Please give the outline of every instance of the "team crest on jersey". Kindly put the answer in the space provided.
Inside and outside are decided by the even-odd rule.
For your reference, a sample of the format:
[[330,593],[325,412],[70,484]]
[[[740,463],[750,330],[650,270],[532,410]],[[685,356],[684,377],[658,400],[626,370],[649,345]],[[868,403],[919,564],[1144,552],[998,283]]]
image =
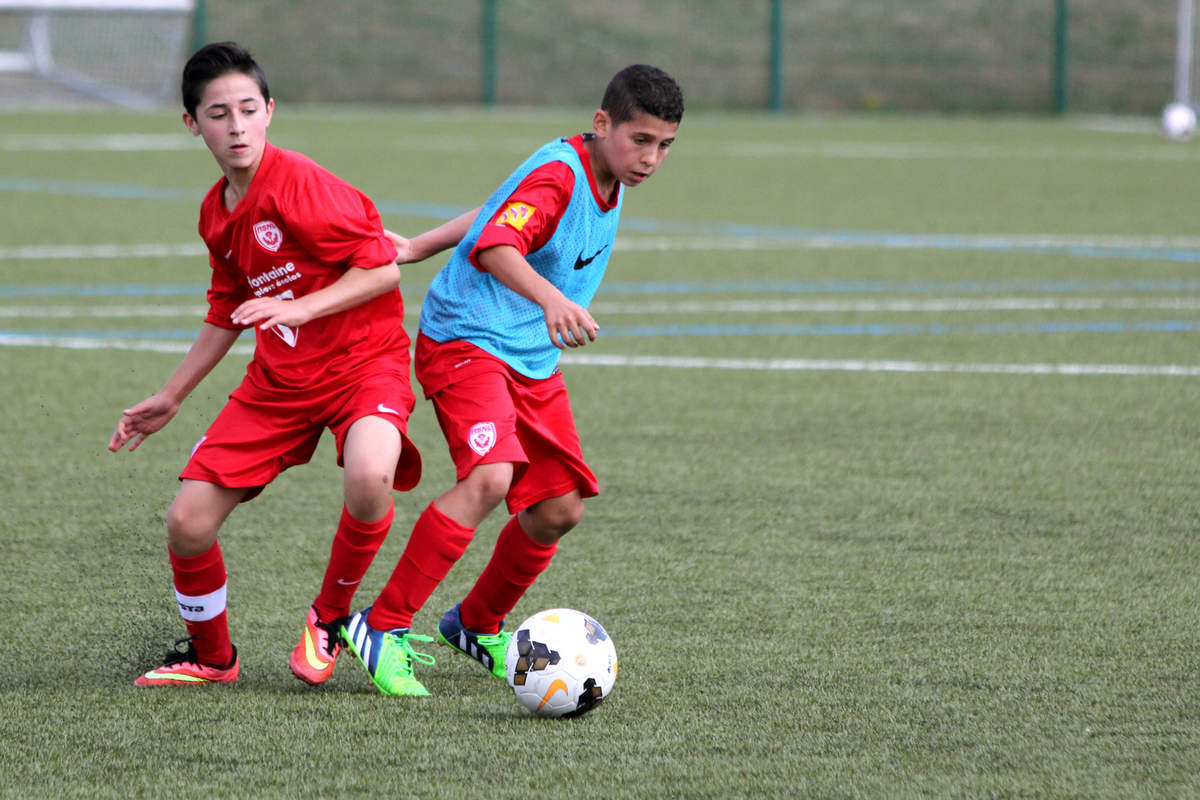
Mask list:
[[472,426],[468,435],[468,443],[472,450],[481,456],[486,455],[495,446],[497,434],[494,422],[481,422]]
[[518,231],[522,230],[525,225],[533,215],[535,208],[525,203],[517,202],[510,202],[503,210],[497,218],[495,224],[498,225],[506,225]]
[[282,232],[274,222],[268,220],[256,223],[253,227],[253,233],[257,242],[264,248],[271,252],[278,252],[282,243]]

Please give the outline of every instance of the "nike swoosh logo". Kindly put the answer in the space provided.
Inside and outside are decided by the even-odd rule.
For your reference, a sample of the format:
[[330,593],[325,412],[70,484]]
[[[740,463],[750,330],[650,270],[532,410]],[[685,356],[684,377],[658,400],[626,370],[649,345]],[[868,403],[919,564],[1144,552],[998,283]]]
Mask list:
[[400,412],[381,403],[377,405],[377,410],[382,413],[389,413],[397,416],[401,416]]
[[582,250],[574,265],[574,270],[579,270],[585,267],[591,263],[606,249],[608,245],[605,245],[593,255],[585,260],[582,256]]
[[356,585],[362,581],[360,580],[350,581],[346,581],[338,577],[337,582],[338,584],[344,586],[352,586]]
[[565,694],[568,694],[568,688],[564,681],[560,679],[555,679],[550,685],[538,706],[538,710],[545,706],[556,692],[561,691]]

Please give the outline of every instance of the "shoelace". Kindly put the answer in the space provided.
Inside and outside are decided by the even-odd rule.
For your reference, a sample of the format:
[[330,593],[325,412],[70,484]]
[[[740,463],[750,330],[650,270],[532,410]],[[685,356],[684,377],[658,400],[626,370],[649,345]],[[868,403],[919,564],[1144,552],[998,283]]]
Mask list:
[[433,638],[429,636],[409,633],[401,635],[390,633],[384,634],[396,640],[405,655],[403,662],[397,665],[397,671],[412,676],[412,662],[416,661],[426,665],[432,665],[436,663],[435,657],[431,654],[421,652],[412,648],[411,641],[432,642]]
[[476,637],[477,641],[486,646],[500,644],[504,644],[506,638],[503,633],[498,632],[494,634],[477,634]]
[[347,623],[349,619],[348,615],[334,619],[329,622],[324,622],[318,619],[315,625],[326,633],[326,647],[320,649],[324,650],[324,654],[332,658],[335,652],[341,645],[341,636],[340,631],[343,625]]
[[[186,637],[175,641],[173,650],[166,653],[163,662],[163,666],[171,666],[182,663],[193,663],[199,665],[198,655],[192,642],[192,637]],[[179,650],[180,644],[187,644],[187,649],[183,651]]]

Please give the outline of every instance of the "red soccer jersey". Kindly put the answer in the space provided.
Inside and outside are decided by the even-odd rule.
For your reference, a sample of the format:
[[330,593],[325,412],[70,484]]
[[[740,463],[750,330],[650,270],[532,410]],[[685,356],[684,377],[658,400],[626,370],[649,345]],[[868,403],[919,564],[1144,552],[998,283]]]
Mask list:
[[[247,195],[229,212],[223,202],[227,181],[224,177],[211,188],[202,204],[198,231],[209,249],[212,280],[208,295],[210,309],[205,321],[217,326],[236,329],[229,316],[247,298],[262,296],[297,298],[331,285],[351,267],[369,269],[393,263],[398,252],[384,235],[378,211],[368,197],[301,154],[267,145]],[[298,389],[343,377],[369,361],[399,359],[407,373],[409,339],[402,326],[403,304],[398,288],[355,307],[316,319],[296,328],[281,326],[256,331],[255,353],[247,371],[253,381],[265,387]]]

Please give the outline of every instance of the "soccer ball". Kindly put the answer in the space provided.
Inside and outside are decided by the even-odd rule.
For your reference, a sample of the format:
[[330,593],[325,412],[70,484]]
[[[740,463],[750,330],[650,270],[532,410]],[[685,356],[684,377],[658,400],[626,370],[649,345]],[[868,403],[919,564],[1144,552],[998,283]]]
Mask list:
[[1170,140],[1183,140],[1189,138],[1197,129],[1197,116],[1195,110],[1183,103],[1171,103],[1164,109],[1161,122],[1164,135]]
[[617,674],[618,662],[613,643],[603,627],[591,616],[572,609],[557,608],[542,611],[529,617],[515,630],[508,646],[505,665],[508,682],[520,703],[537,716],[550,717],[567,717],[585,715],[611,694]]

